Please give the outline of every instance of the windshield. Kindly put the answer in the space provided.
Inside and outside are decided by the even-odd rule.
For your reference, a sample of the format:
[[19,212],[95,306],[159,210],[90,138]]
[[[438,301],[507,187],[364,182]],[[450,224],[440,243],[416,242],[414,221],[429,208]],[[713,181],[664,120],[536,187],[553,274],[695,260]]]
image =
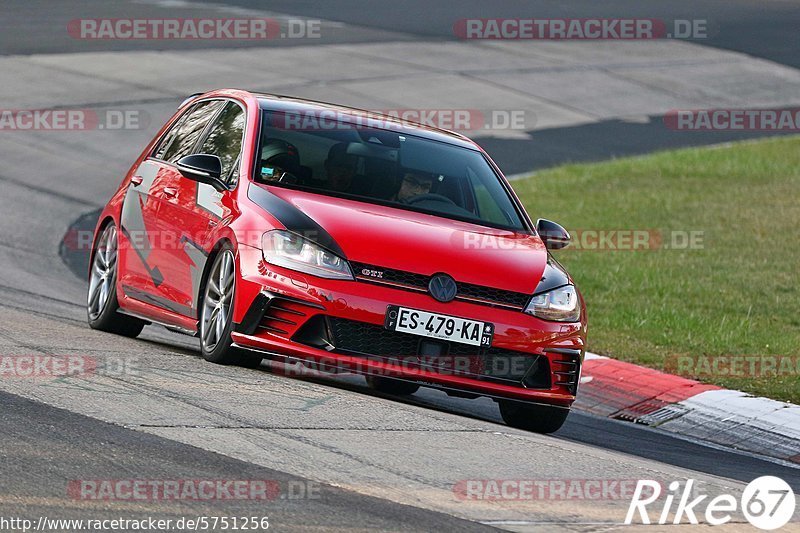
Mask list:
[[484,156],[477,151],[390,130],[370,128],[339,122],[304,127],[296,121],[287,121],[285,113],[265,111],[262,122],[260,163],[255,177],[256,181],[306,190],[322,194],[339,196],[491,226],[523,231],[525,227],[511,199]]

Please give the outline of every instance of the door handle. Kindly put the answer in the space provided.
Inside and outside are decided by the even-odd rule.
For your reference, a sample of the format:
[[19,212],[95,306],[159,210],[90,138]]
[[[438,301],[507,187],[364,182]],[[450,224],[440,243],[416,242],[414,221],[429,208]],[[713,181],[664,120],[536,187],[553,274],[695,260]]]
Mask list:
[[172,198],[176,197],[178,193],[178,189],[174,187],[166,187],[163,189],[164,195],[164,196],[168,198]]
[[139,175],[134,175],[131,179],[131,183],[135,186],[139,186],[143,181],[143,177]]

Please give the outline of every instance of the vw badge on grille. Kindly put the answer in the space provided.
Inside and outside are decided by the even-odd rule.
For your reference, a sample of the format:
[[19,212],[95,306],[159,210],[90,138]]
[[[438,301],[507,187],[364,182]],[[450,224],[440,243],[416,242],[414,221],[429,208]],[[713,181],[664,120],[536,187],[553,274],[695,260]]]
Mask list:
[[449,302],[453,300],[457,293],[457,286],[455,280],[447,274],[436,274],[431,279],[428,285],[429,292],[433,298],[441,302]]

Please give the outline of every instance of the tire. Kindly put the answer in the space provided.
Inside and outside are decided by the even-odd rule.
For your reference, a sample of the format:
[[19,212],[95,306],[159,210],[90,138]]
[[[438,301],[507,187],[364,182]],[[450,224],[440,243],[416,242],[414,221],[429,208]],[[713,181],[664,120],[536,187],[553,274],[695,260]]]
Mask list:
[[88,323],[91,328],[134,338],[139,335],[146,324],[145,321],[118,313],[119,307],[116,291],[118,264],[118,248],[117,229],[112,221],[103,227],[92,253],[87,298],[87,313]]
[[373,389],[388,394],[402,396],[412,395],[418,391],[420,387],[420,384],[390,378],[367,375],[366,379],[368,386]]
[[552,433],[560,429],[566,420],[570,409],[528,404],[507,400],[498,400],[501,415],[506,424],[516,428],[545,434]]
[[202,355],[207,361],[222,365],[239,364],[245,362],[245,357],[241,350],[232,347],[231,333],[233,326],[232,313],[236,283],[235,260],[232,248],[226,243],[221,246],[211,262],[204,277],[201,292],[202,296],[199,308],[199,333]]

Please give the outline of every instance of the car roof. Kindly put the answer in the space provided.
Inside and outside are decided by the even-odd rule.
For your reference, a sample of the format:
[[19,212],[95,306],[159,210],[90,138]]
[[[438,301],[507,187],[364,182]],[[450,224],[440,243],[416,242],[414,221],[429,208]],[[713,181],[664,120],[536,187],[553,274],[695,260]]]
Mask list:
[[333,113],[338,121],[360,124],[367,124],[371,128],[376,121],[379,125],[375,129],[384,129],[459,146],[475,150],[480,150],[477,144],[466,137],[455,132],[400,119],[389,115],[363,109],[287,96],[262,93],[251,93],[258,100],[261,110],[307,114],[313,117],[315,113]]

